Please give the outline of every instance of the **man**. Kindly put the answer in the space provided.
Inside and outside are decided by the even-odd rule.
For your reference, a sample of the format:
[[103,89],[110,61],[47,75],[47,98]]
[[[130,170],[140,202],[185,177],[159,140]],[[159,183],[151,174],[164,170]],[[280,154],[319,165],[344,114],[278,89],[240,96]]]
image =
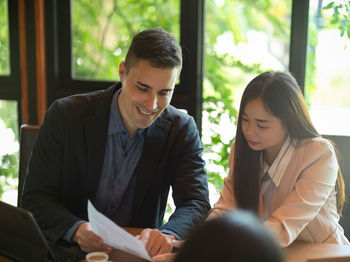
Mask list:
[[[87,199],[91,200],[97,209],[121,226],[145,228],[140,235],[140,239],[145,243],[147,251],[153,256],[171,251],[174,239],[181,239],[194,223],[205,216],[210,208],[208,197],[207,181],[201,154],[203,150],[194,119],[169,105],[182,65],[181,49],[174,36],[161,29],[144,30],[134,37],[124,62],[119,64],[119,82],[105,90],[59,99],[50,106],[33,147],[32,155],[29,164],[22,198],[24,207],[32,211],[45,235],[50,241],[55,242],[60,239],[77,242],[83,251],[111,250],[100,237],[93,233],[87,220]],[[170,185],[173,190],[173,198],[177,209],[164,226],[163,219]]]

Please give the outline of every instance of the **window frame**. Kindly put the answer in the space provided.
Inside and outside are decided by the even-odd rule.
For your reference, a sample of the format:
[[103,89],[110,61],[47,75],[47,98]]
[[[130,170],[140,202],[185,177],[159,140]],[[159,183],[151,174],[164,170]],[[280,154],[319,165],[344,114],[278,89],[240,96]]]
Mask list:
[[18,13],[18,6],[16,1],[11,1],[7,0],[8,14],[8,22],[9,34],[8,32],[9,40],[9,51],[10,75],[0,75],[0,99],[9,100],[16,100],[18,103],[20,100],[20,80],[19,82],[20,77],[19,52],[14,51],[19,49],[19,24],[17,19],[18,17],[12,14]]
[[291,31],[290,42],[289,65],[289,70],[294,76],[298,82],[301,90],[304,95],[305,93],[304,87],[305,83],[306,63],[307,46],[308,26],[309,4],[309,0],[293,0],[292,3]]

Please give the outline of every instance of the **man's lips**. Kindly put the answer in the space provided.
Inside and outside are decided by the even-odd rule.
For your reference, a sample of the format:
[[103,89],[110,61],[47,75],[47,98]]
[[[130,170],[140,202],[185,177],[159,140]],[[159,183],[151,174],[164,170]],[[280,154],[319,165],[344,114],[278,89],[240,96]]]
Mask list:
[[145,110],[138,106],[136,106],[136,107],[141,114],[146,116],[149,117],[153,115],[158,112],[159,109],[158,108],[155,110],[150,112],[147,110]]

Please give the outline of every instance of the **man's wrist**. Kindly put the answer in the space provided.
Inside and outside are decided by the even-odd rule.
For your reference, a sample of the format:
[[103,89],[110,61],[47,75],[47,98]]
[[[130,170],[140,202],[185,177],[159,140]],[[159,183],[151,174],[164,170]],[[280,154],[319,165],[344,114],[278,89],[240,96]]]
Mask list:
[[173,240],[180,240],[182,239],[178,234],[171,230],[167,229],[161,229],[160,232],[164,234],[166,234],[175,239],[171,239]]
[[78,238],[76,237],[76,233],[80,225],[87,222],[88,221],[80,220],[82,221],[77,221],[65,234],[63,238],[67,241],[70,242],[76,242],[77,244]]

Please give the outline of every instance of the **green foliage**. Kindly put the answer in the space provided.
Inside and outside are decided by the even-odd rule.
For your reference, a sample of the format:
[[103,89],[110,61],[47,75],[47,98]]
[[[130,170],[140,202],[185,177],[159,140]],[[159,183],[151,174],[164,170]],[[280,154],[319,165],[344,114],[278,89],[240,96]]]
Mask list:
[[306,73],[305,82],[305,90],[306,94],[305,99],[307,104],[309,105],[311,104],[310,99],[313,93],[317,91],[317,88],[315,80],[316,66],[316,48],[318,44],[318,35],[320,28],[318,20],[317,14],[316,12],[313,14],[309,14],[308,38],[307,49]]
[[340,35],[343,36],[345,35],[349,40],[350,38],[350,1],[348,1],[342,0],[344,1],[331,2],[326,6],[322,9],[327,10],[333,9],[331,24],[336,25],[340,31]]
[[13,132],[15,136],[15,141],[19,141],[18,126],[17,106],[17,102],[13,101],[0,100],[0,113],[1,111],[0,117],[4,122],[6,127],[11,129]]
[[[320,31],[324,29],[336,28],[340,31],[340,36],[350,38],[350,1],[337,1],[337,3],[333,1],[328,4],[322,8],[322,9],[319,15],[317,11],[313,13],[310,12],[309,19],[307,52],[305,88],[306,92],[306,101],[309,105],[311,104],[310,100],[315,94],[318,90],[316,83],[316,70],[317,72],[316,63],[317,65],[316,56],[316,49],[318,45],[318,36]],[[342,92],[338,90],[337,93],[340,98],[338,99],[334,98],[333,100],[338,102],[338,106],[341,101],[347,105],[346,95],[344,96]],[[341,86],[341,83],[334,83],[330,86],[333,88],[333,93],[335,88]],[[326,12],[332,12],[331,16],[327,15]],[[344,79],[340,77],[340,81],[344,81]],[[339,80],[337,77],[335,80]],[[347,46],[343,47],[346,48]]]
[[0,0],[0,52],[0,75],[4,75],[9,74],[10,67],[9,64],[9,34],[8,29],[9,31],[8,22],[8,17],[7,0]]
[[[227,130],[222,130],[221,123],[224,117],[228,117],[232,123],[236,123],[237,113],[237,109],[235,105],[239,103],[241,91],[252,77],[260,73],[265,70],[275,68],[268,68],[259,63],[247,63],[234,55],[227,53],[222,54],[215,48],[219,37],[228,32],[232,34],[235,46],[248,43],[247,35],[250,30],[264,32],[271,38],[278,38],[288,47],[289,41],[290,24],[287,19],[290,13],[291,7],[291,0],[282,2],[269,0],[221,1],[223,5],[218,5],[216,0],[208,0],[206,3],[206,9],[211,11],[206,11],[205,60],[205,72],[203,102],[203,111],[207,112],[207,119],[210,123],[210,142],[204,143],[205,155],[210,156],[207,160],[207,167],[210,166],[213,168],[207,168],[208,180],[215,188],[218,193],[223,185],[223,179],[222,174],[226,175],[228,171],[228,165],[229,151],[234,138],[235,130],[229,130],[232,135],[230,141],[223,141],[222,134]],[[287,71],[288,59],[278,58]]]
[[0,171],[0,200],[1,198],[3,193],[9,190],[17,189],[17,184],[12,181],[16,181],[18,172],[18,154],[16,153],[14,154],[7,154],[3,156],[1,160]]
[[179,39],[180,18],[179,14],[180,10],[180,0],[149,0],[145,1],[131,0],[125,0],[121,1],[113,0],[104,0],[102,5],[100,1],[76,0],[72,0],[73,14],[73,74],[74,78],[95,79],[116,80],[118,77],[118,65],[125,57],[133,35],[145,29],[150,28],[161,27],[175,35]]
[[[0,0],[0,75],[6,75],[10,73],[9,46],[9,36],[8,13],[7,0]],[[16,153],[14,154],[6,154],[1,157],[0,162],[0,200],[4,191],[15,189],[17,184],[10,183],[17,177],[18,169],[18,158]],[[12,102],[0,101],[0,121],[3,120],[6,127],[11,128],[15,135],[16,140],[18,141],[17,114],[16,103]]]
[[[16,180],[18,176],[18,153],[17,153],[3,155],[0,160],[0,200],[3,193],[8,190],[12,190],[17,188]],[[18,134],[17,111],[17,103],[12,101],[8,101],[0,100],[0,121],[2,120],[5,124],[6,128],[11,128],[15,136],[15,141],[18,141]]]

